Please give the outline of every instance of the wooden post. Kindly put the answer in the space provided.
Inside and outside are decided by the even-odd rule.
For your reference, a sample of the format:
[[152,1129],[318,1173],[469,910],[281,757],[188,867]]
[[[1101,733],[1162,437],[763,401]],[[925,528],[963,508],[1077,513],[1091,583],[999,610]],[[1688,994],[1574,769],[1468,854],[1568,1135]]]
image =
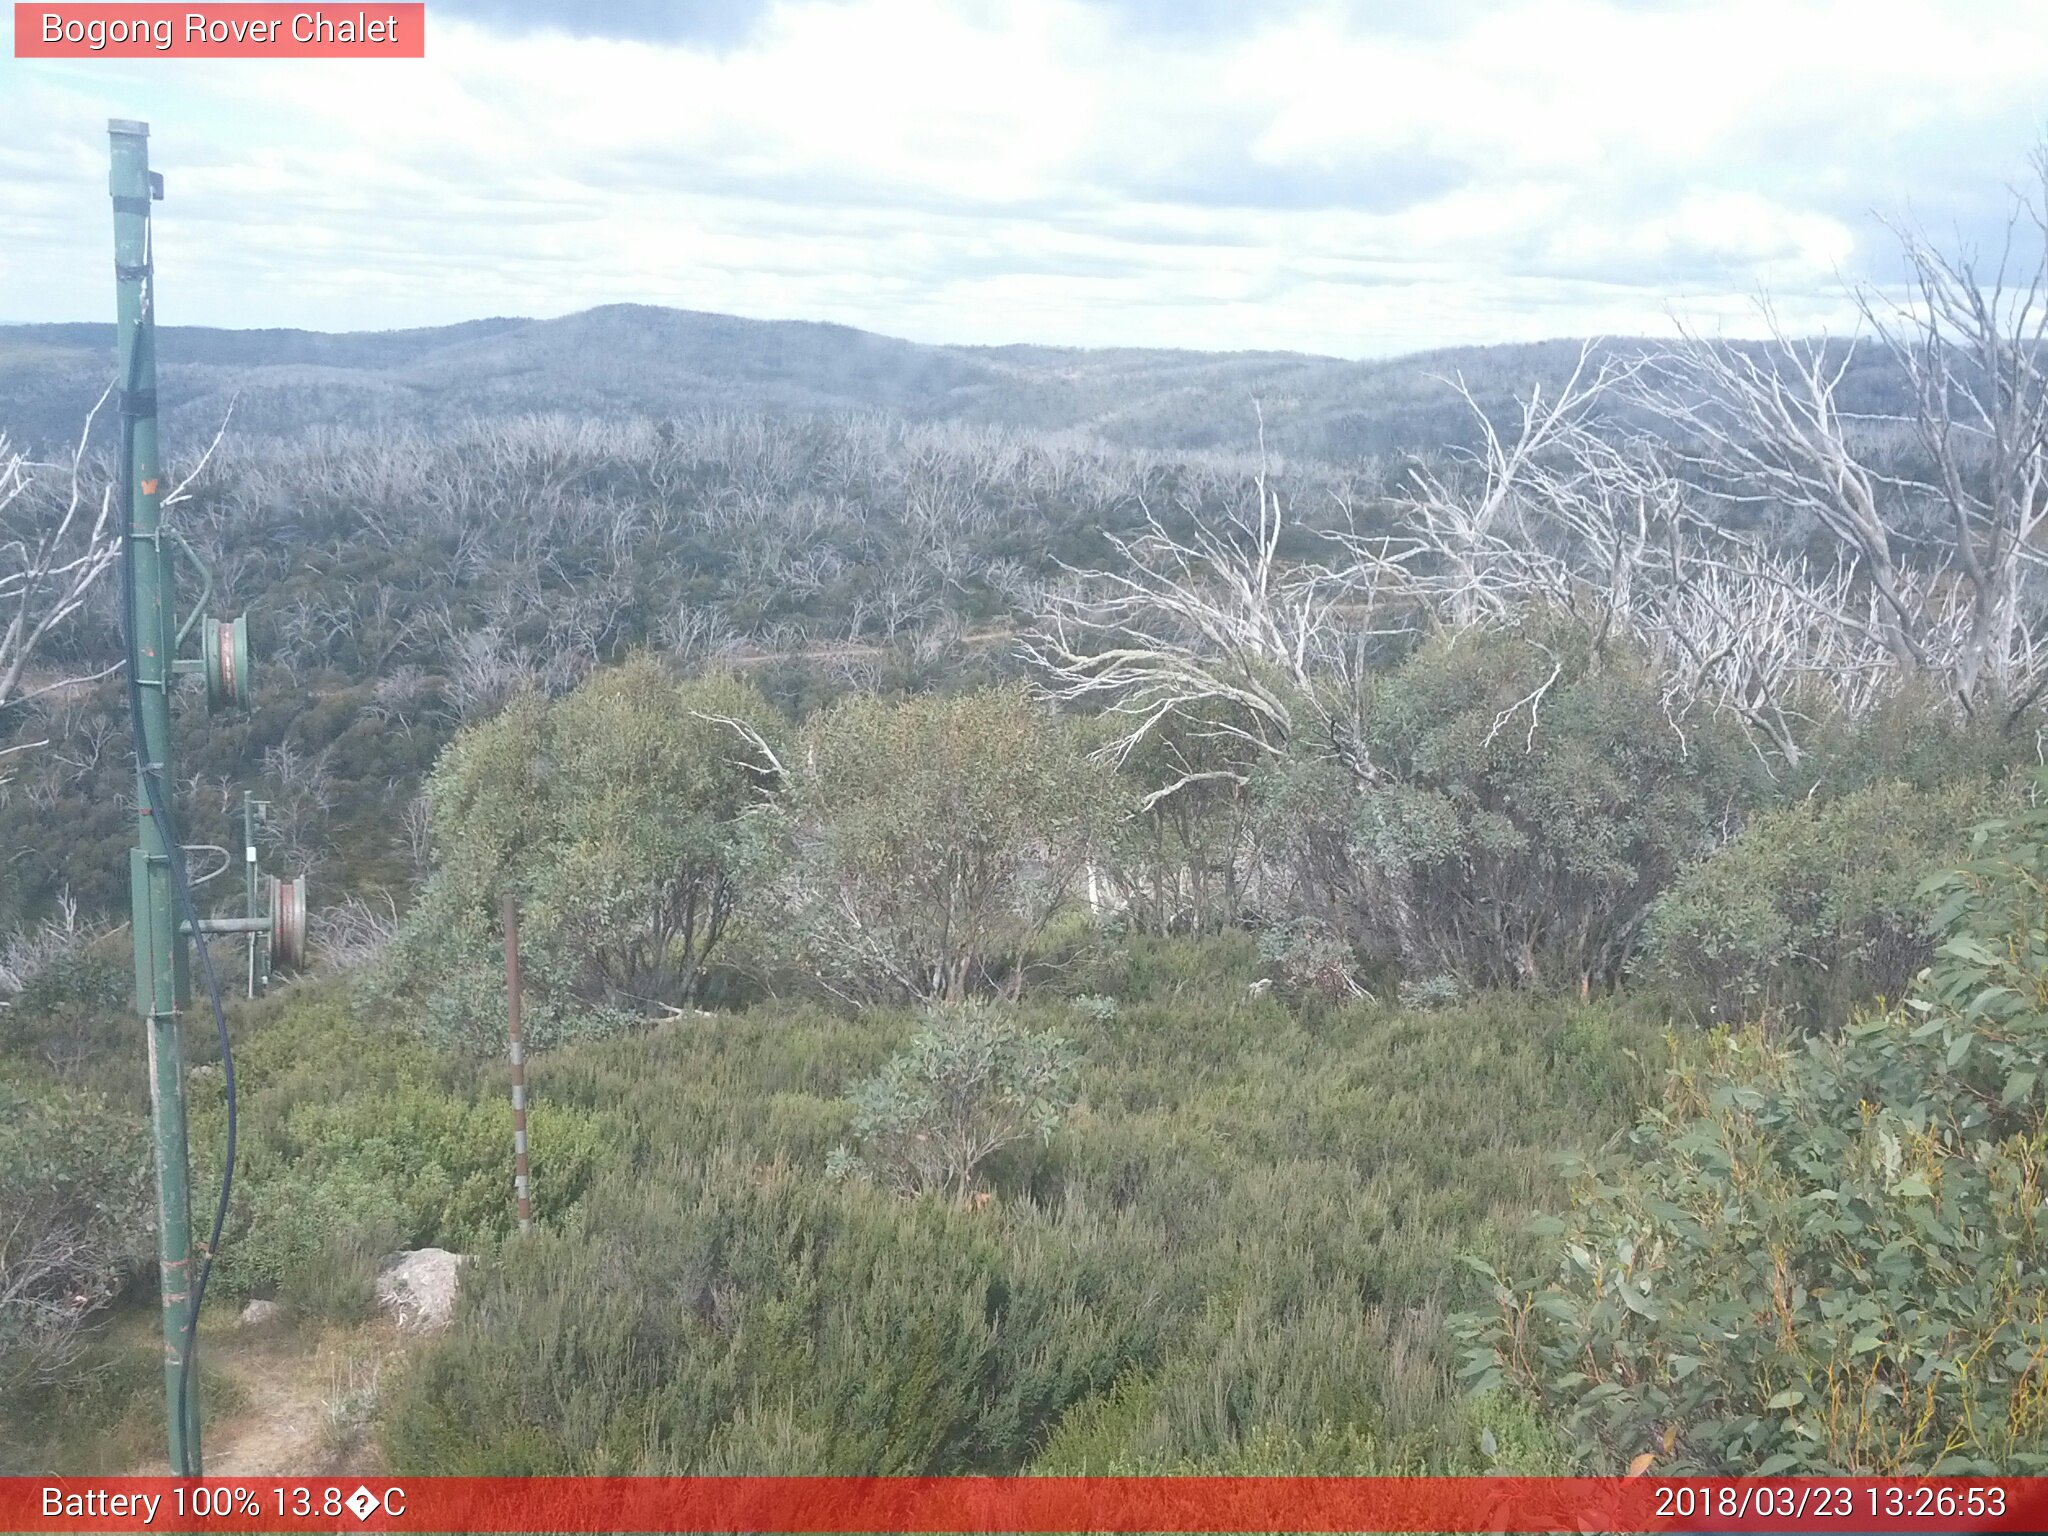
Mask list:
[[515,1200],[519,1231],[524,1236],[532,1230],[531,1196],[528,1151],[525,1065],[520,1012],[520,985],[518,959],[516,898],[507,892],[502,899],[507,987],[514,1132]]

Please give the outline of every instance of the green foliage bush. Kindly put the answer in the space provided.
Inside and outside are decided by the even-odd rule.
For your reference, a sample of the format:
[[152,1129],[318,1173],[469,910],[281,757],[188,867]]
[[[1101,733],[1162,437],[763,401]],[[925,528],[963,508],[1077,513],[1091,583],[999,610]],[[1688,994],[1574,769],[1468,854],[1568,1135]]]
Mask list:
[[0,1399],[61,1379],[74,1360],[83,1325],[147,1260],[155,1242],[148,1158],[139,1120],[118,1113],[97,1095],[0,1074]]
[[1229,929],[1207,936],[1128,936],[1114,942],[1097,942],[1065,979],[1076,994],[1114,997],[1122,1005],[1167,1002],[1184,995],[1241,995],[1266,972],[1256,935],[1242,929]]
[[[236,1192],[214,1282],[225,1296],[277,1296],[307,1315],[363,1316],[378,1261],[393,1251],[432,1244],[467,1251],[511,1229],[511,1119],[504,1071],[484,1072],[402,1030],[364,1026],[341,987],[292,987],[237,1019],[239,1122]],[[573,1208],[623,1136],[612,1117],[552,1101],[538,1072],[529,1122],[534,1184],[543,1209],[562,1214]],[[210,1073],[193,1081],[192,1135],[197,1190],[216,1188],[225,1129],[218,1077]]]
[[1009,1011],[984,1003],[937,1008],[903,1052],[851,1090],[858,1155],[839,1153],[836,1168],[871,1173],[906,1195],[943,1190],[965,1200],[984,1161],[1004,1148],[1035,1136],[1048,1142],[1075,1101],[1077,1060],[1063,1037],[1024,1030]]
[[1375,684],[1363,733],[1375,779],[1366,783],[1316,751],[1297,751],[1256,785],[1264,843],[1287,876],[1272,917],[1329,916],[1372,958],[1396,961],[1412,980],[1451,973],[1472,985],[1586,985],[1618,979],[1652,904],[1680,871],[1716,843],[1732,817],[1767,792],[1759,767],[1729,723],[1711,715],[1676,724],[1664,711],[1656,672],[1618,647],[1597,653],[1569,633],[1468,631],[1426,645]]
[[[134,983],[128,936],[125,931],[112,935],[82,934],[50,942],[47,954],[22,977],[22,989],[0,1007],[0,1072],[12,1061],[37,1074],[52,1073],[72,1087],[101,1093],[118,1103],[145,1091],[146,1063],[135,1047]],[[44,938],[56,938],[46,928]]]
[[1803,801],[1758,815],[1735,839],[1682,874],[1653,911],[1637,970],[1679,1005],[1726,1024],[1765,1016],[1815,1024],[1839,1024],[1853,1006],[1873,996],[1901,997],[1931,948],[1925,903],[1916,892],[1926,877],[1962,854],[1969,826],[2002,798],[1983,782],[1966,780],[1923,791],[1898,782],[1877,784],[1822,803]]
[[[275,1287],[275,1298],[284,1305],[288,1320],[297,1324],[326,1322],[361,1323],[372,1317],[376,1309],[376,1280],[387,1257],[410,1246],[398,1220],[384,1208],[346,1213],[349,1219],[335,1219],[321,1235],[319,1249],[309,1256],[291,1255],[280,1265],[281,1275]],[[324,1198],[328,1192],[316,1187],[308,1193]]]
[[1925,682],[1902,680],[1860,714],[1851,717],[1834,708],[1818,712],[1807,757],[1796,779],[1788,776],[1785,788],[1789,794],[1824,802],[1885,785],[1901,784],[1928,791],[1959,783],[1996,783],[2039,766],[2038,749],[2033,734],[1996,718],[1964,719]]
[[1267,926],[1259,935],[1259,951],[1272,979],[1290,998],[1337,1001],[1361,995],[1364,991],[1355,974],[1356,962],[1351,948],[1329,923],[1312,918],[1298,918]]
[[1638,1123],[1624,1149],[1587,1166],[1568,1215],[1544,1228],[1556,1265],[1548,1276],[1497,1284],[1497,1310],[1464,1320],[1474,1378],[1526,1391],[1613,1467],[1649,1451],[1680,1472],[2016,1473],[2048,1469],[2048,1231],[2041,1222],[2048,1065],[2048,812],[2032,810],[1977,828],[1968,865],[1931,883],[1934,963],[1904,1002],[1860,1017],[1838,1034],[1778,1046],[1755,1034],[1717,1036],[1672,1074],[1661,1103]]
[[787,1165],[748,1166],[717,1156],[708,1164],[665,1163],[646,1179],[613,1181],[571,1230],[522,1247],[469,1282],[475,1296],[457,1338],[418,1365],[395,1408],[388,1439],[396,1464],[446,1471],[643,1470],[681,1466],[772,1469],[778,1446],[818,1456],[805,1471],[901,1473],[974,1465],[998,1448],[1012,1447],[1080,1391],[1106,1383],[1158,1327],[1156,1320],[1088,1305],[1109,1284],[1114,1267],[1064,1248],[1062,1274],[1050,1273],[1051,1254],[1006,1254],[972,1215],[943,1202],[904,1203],[857,1185],[833,1187]]
[[[1122,918],[1149,933],[1216,932],[1242,920],[1247,893],[1247,849],[1254,830],[1255,802],[1247,787],[1256,754],[1244,741],[1209,723],[1217,719],[1239,728],[1246,723],[1220,705],[1198,717],[1177,712],[1163,717],[1133,745],[1116,752],[1116,772],[1135,808],[1105,849],[1105,876],[1113,871],[1123,896]],[[1076,728],[1098,748],[1113,745],[1132,723],[1123,715],[1080,717]],[[1146,805],[1156,791],[1175,785],[1173,792]]]
[[372,1010],[417,1020],[438,1039],[483,1052],[497,1049],[503,1034],[501,895],[510,890],[520,898],[522,976],[527,1038],[538,1049],[574,1035],[612,1029],[693,999],[739,905],[749,844],[746,817],[762,786],[727,716],[773,730],[774,714],[751,685],[726,677],[678,684],[659,663],[643,658],[594,678],[557,703],[529,695],[456,739],[429,780],[435,867],[379,967]]
[[1090,855],[1113,834],[1118,811],[1113,777],[1084,756],[1075,733],[1016,687],[894,701],[857,696],[822,714],[804,730],[784,818],[787,865],[777,892],[777,921],[787,954],[832,992],[857,1000],[916,998],[954,1002],[1021,985],[1029,946],[1068,903]]
[[82,942],[31,974],[9,1006],[9,1013],[23,1017],[56,1014],[71,1010],[96,1014],[125,1007],[130,1003],[133,990],[133,970],[110,945]]

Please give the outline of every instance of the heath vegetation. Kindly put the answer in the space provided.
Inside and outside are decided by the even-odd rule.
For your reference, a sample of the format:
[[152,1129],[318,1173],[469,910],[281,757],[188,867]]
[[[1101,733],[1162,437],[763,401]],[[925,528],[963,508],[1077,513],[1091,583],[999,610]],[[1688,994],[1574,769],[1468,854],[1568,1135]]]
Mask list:
[[[347,1430],[407,1473],[1453,1471],[2038,1471],[2048,1450],[2048,1270],[2040,1250],[2048,873],[2041,773],[2048,687],[2048,404],[2038,251],[1991,274],[1908,233],[1904,303],[1867,302],[1863,342],[1619,343],[1500,353],[1416,413],[1361,374],[1351,425],[1286,359],[1215,363],[1216,388],[1294,376],[1305,422],[1209,398],[1206,436],[1152,394],[1120,435],[1080,408],[1143,373],[1130,355],[1077,374],[1036,418],[1030,358],[886,356],[868,411],[838,410],[837,336],[786,337],[817,380],[727,408],[648,411],[571,369],[556,411],[403,423],[301,403],[319,428],[271,436],[285,393],[175,476],[178,527],[215,562],[267,665],[252,712],[187,733],[182,790],[195,840],[223,843],[245,781],[272,800],[271,857],[315,882],[317,968],[233,1013],[241,1145],[218,1294],[280,1300],[293,1327],[363,1319],[382,1257],[429,1243],[470,1253],[457,1323],[350,1403]],[[0,449],[1,597],[25,614],[0,646],[0,1441],[9,1467],[93,1463],[76,1415],[140,1371],[119,1320],[149,1302],[149,1187],[122,920],[131,760],[112,658],[105,463],[90,441],[58,457]],[[500,910],[521,909],[538,1231],[511,1230]],[[193,1149],[201,1188],[217,1180],[225,1107],[211,1042],[193,1039]]]

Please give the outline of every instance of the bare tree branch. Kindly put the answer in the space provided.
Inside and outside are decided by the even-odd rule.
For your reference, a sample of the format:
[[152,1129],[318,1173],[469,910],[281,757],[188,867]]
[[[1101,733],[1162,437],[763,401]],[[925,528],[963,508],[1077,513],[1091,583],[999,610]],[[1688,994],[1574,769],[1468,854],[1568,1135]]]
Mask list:
[[0,634],[0,707],[90,679],[90,673],[44,682],[25,692],[23,682],[38,654],[55,630],[85,605],[98,579],[115,563],[120,547],[111,485],[102,486],[96,498],[87,488],[86,451],[94,421],[111,392],[111,384],[90,411],[68,465],[68,490],[60,500],[45,495],[28,460],[0,435],[0,611],[8,610]]

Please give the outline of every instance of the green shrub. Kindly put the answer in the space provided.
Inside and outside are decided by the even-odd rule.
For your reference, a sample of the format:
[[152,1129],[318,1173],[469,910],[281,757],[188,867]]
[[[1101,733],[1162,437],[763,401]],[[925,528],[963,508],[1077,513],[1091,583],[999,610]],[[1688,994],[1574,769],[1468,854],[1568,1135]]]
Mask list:
[[1189,993],[1207,996],[1240,996],[1265,973],[1256,935],[1244,930],[1227,930],[1202,937],[1134,935],[1121,942],[1100,944],[1080,959],[1068,982],[1077,992],[1112,997],[1122,1006],[1161,1001]]
[[30,1388],[64,1382],[76,1364],[83,1329],[91,1315],[113,1298],[154,1249],[154,1229],[148,1156],[139,1117],[117,1113],[98,1095],[0,1075],[0,1283],[0,1400]]
[[2010,728],[1995,716],[1971,720],[1961,717],[1948,699],[1922,681],[1902,679],[1886,690],[1866,712],[1851,717],[1836,709],[1820,710],[1802,773],[1812,776],[1788,783],[1787,790],[1823,802],[1889,783],[1930,791],[1966,782],[1995,783],[2038,766],[2037,744],[2031,732]]
[[[225,1295],[274,1295],[320,1315],[357,1316],[377,1261],[394,1250],[432,1244],[463,1250],[493,1241],[512,1227],[510,1091],[502,1068],[481,1074],[463,1055],[434,1049],[406,1030],[369,1028],[359,1020],[344,987],[295,987],[236,1017],[240,1134],[236,1194],[214,1279]],[[570,1107],[549,1096],[546,1069],[535,1063],[529,1129],[536,1204],[544,1219],[564,1219],[626,1136],[613,1116]],[[196,1189],[210,1191],[217,1184],[225,1124],[217,1075],[195,1077],[191,1106]]]
[[1048,1142],[1074,1101],[1077,1062],[1067,1042],[1056,1035],[1028,1032],[1005,1010],[982,1004],[937,1009],[902,1054],[852,1090],[853,1132],[861,1147],[858,1157],[839,1155],[837,1168],[868,1170],[902,1193],[917,1194],[943,1190],[964,1201],[984,1161],[1004,1148],[1032,1137]]
[[1454,1005],[1470,995],[1467,985],[1454,973],[1442,972],[1433,975],[1403,980],[1398,993],[1399,1004],[1404,1008],[1419,1011],[1429,1011]]
[[[392,1398],[386,1445],[395,1469],[446,1472],[1020,1472],[1056,1442],[1089,1467],[1485,1470],[1478,1443],[1496,1410],[1462,1400],[1438,1317],[1477,1291],[1456,1255],[1476,1249],[1511,1267],[1534,1253],[1518,1225],[1558,1190],[1545,1153],[1589,1145],[1626,1122],[1658,1060],[1656,1032],[1620,999],[1585,1007],[1527,994],[1485,994],[1425,1017],[1360,1002],[1297,1014],[1274,996],[1246,997],[1257,959],[1248,934],[1206,940],[1133,938],[1071,979],[1082,994],[1116,992],[1113,1012],[1030,998],[1009,1010],[1020,1030],[1069,1038],[1088,1087],[1049,1145],[996,1153],[981,1184],[988,1201],[903,1200],[867,1181],[820,1177],[828,1153],[855,1135],[845,1086],[883,1072],[925,1021],[886,1007],[835,1017],[810,1004],[775,1004],[574,1045],[548,1059],[550,1094],[569,1110],[602,1106],[630,1131],[576,1212],[470,1271],[457,1327],[427,1348]],[[1127,1415],[1089,1410],[1121,1383],[1151,1384]]]
[[731,1470],[896,1473],[942,1472],[1009,1463],[1077,1395],[1107,1383],[1142,1349],[1158,1320],[1101,1305],[1129,1254],[1090,1257],[1085,1249],[1007,1253],[973,1215],[943,1202],[899,1202],[877,1191],[830,1187],[783,1164],[752,1168],[721,1157],[705,1165],[663,1164],[652,1177],[608,1183],[570,1233],[519,1245],[465,1280],[464,1326],[416,1366],[395,1400],[386,1440],[395,1466],[445,1472],[640,1471],[717,1466]]
[[1682,869],[1718,842],[1731,814],[1768,793],[1760,768],[1728,721],[1712,716],[1676,724],[1664,711],[1657,671],[1622,649],[1590,652],[1582,637],[1534,628],[1526,633],[1467,632],[1426,645],[1376,683],[1366,714],[1364,743],[1371,773],[1364,781],[1314,748],[1269,768],[1254,787],[1274,868],[1265,899],[1270,919],[1312,916],[1334,920],[1369,959],[1396,962],[1410,979],[1453,974],[1471,985],[1563,985],[1582,988],[1619,979],[1650,906]]
[[1355,957],[1350,947],[1328,923],[1312,918],[1298,918],[1268,926],[1259,934],[1259,951],[1272,979],[1289,998],[1318,999],[1332,1003],[1363,995],[1364,989],[1357,978]]
[[808,724],[782,819],[785,872],[777,891],[782,951],[818,982],[840,996],[862,1001],[920,999],[956,1002],[1020,986],[1032,946],[1070,902],[1092,851],[1115,832],[1117,809],[1114,777],[1084,756],[1075,733],[1017,688],[990,688],[950,697],[925,696],[899,701],[856,696]]
[[[1219,705],[1202,716],[1177,712],[1158,718],[1137,742],[1120,749],[1116,740],[1130,729],[1131,718],[1117,712],[1081,718],[1076,726],[1094,746],[1113,750],[1118,778],[1126,787],[1135,811],[1117,827],[1103,849],[1105,874],[1113,871],[1121,902],[1117,915],[1136,929],[1154,934],[1214,932],[1239,922],[1243,915],[1254,808],[1247,784],[1258,753],[1245,740],[1211,724],[1212,719],[1240,729],[1250,723]],[[1154,794],[1171,787],[1173,792],[1155,800]]]
[[374,1015],[414,1020],[439,1040],[482,1054],[496,1050],[503,1036],[501,897],[511,891],[521,899],[522,986],[527,1039],[538,1050],[570,1037],[613,1030],[693,999],[739,908],[750,841],[745,823],[765,784],[766,768],[751,765],[730,717],[773,731],[774,713],[751,685],[726,677],[679,683],[654,660],[642,658],[596,676],[558,703],[527,697],[452,742],[429,782],[435,868],[375,973],[366,1002]]
[[1717,1036],[1671,1075],[1662,1103],[1639,1122],[1625,1149],[1586,1168],[1568,1215],[1544,1228],[1556,1265],[1547,1277],[1497,1284],[1498,1310],[1464,1319],[1474,1379],[1527,1392],[1613,1468],[1646,1451],[1680,1472],[2011,1473],[2048,1469],[2048,1238],[2040,1219],[2043,1166],[2048,1159],[2048,812],[2035,810],[1978,828],[1964,871],[1932,881],[1934,964],[1905,1002],[1858,1018],[1837,1035],[1778,1046],[1757,1035]]
[[69,1007],[95,1013],[124,1010],[132,1004],[133,969],[109,943],[85,942],[57,956],[29,976],[10,1008],[24,1015],[55,1012]]
[[145,1092],[146,1063],[136,1040],[133,969],[127,934],[72,936],[46,928],[42,943],[26,946],[44,951],[26,971],[21,990],[0,1007],[0,1064],[10,1059],[60,1076],[71,1086],[101,1092],[116,1101]]
[[409,1245],[393,1216],[370,1210],[328,1230],[318,1252],[310,1260],[283,1268],[275,1292],[293,1321],[364,1322],[376,1311],[376,1280],[385,1258]]
[[1926,962],[1931,948],[1925,904],[1915,893],[1926,877],[1963,853],[1966,827],[2002,797],[1979,780],[1921,790],[1897,782],[1878,784],[1820,804],[1804,802],[1764,813],[1732,841],[1687,871],[1656,905],[1637,969],[1677,1004],[1720,1022],[1783,1017],[1810,1024],[1839,1024],[1853,1006],[1873,996],[1898,998]]

